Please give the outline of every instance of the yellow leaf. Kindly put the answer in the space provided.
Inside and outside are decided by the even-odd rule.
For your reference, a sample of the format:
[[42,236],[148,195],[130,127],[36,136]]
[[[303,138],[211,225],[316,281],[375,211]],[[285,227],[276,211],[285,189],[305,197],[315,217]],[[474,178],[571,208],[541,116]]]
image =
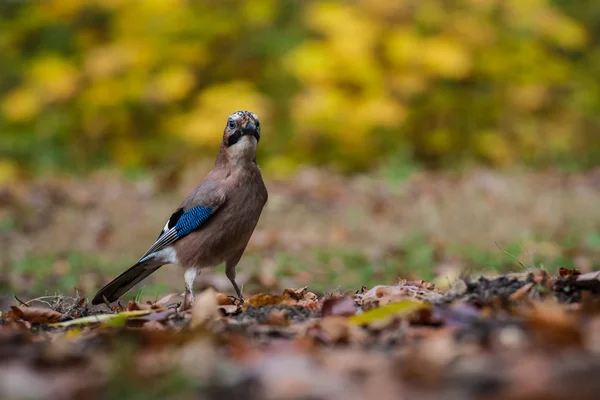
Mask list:
[[315,41],[307,41],[291,51],[284,61],[285,67],[303,81],[316,83],[321,82],[328,82],[332,81],[337,73],[336,64],[334,59],[331,55],[331,50],[327,48],[327,44]]
[[410,29],[402,28],[394,31],[389,35],[385,41],[385,49],[387,57],[395,66],[402,67],[413,65],[415,65],[419,62],[422,46],[422,39]]
[[401,316],[407,316],[417,310],[431,307],[431,304],[415,300],[408,299],[396,303],[392,303],[385,306],[379,307],[366,311],[361,314],[349,317],[349,321],[353,324],[360,325],[364,325],[379,321]]
[[274,18],[276,13],[277,6],[273,0],[252,0],[254,1],[243,2],[243,6],[244,16],[245,20],[257,24],[264,25],[271,22]]
[[107,78],[108,79],[99,79],[92,82],[82,93],[82,99],[92,107],[110,107],[115,106],[121,103],[125,97],[124,87],[119,80]]
[[15,122],[23,122],[28,121],[35,117],[40,112],[40,104],[35,91],[27,87],[20,87],[7,94],[2,100],[1,108],[2,114],[8,121]]
[[452,133],[447,129],[440,128],[431,132],[426,136],[427,150],[433,153],[438,154],[447,154],[451,150],[453,143],[452,137]]
[[0,186],[4,185],[9,184],[15,181],[18,175],[18,170],[16,162],[8,159],[0,159]]
[[66,60],[56,55],[48,55],[34,61],[28,72],[29,79],[33,87],[37,88],[40,94],[48,101],[57,101],[64,100],[72,96],[77,88],[77,82],[79,78],[79,74],[76,68]]
[[45,15],[57,19],[62,19],[73,18],[76,13],[86,4],[78,0],[50,0],[39,3]]
[[449,38],[438,37],[424,41],[421,50],[421,61],[428,71],[434,74],[447,78],[463,78],[470,72],[471,66],[471,58],[467,49],[459,42]]
[[576,21],[558,13],[553,10],[545,10],[535,21],[545,35],[553,40],[559,45],[568,49],[577,49],[583,46],[586,41],[586,33],[583,27]]
[[103,78],[118,73],[127,67],[131,61],[131,56],[128,49],[126,47],[117,45],[98,47],[89,52],[85,60],[84,65],[85,71],[91,76],[95,78]]
[[172,66],[159,73],[154,81],[153,86],[152,96],[156,99],[163,102],[169,102],[179,100],[186,96],[192,89],[195,83],[195,79],[193,74],[189,70],[182,66]]
[[512,159],[511,151],[504,137],[499,133],[491,131],[486,131],[480,133],[477,137],[476,143],[477,151],[479,154],[499,165],[507,165]]
[[58,323],[50,324],[47,326],[58,327],[64,327],[84,325],[99,323],[103,323],[107,324],[106,326],[123,326],[128,318],[136,317],[150,314],[156,312],[156,310],[140,310],[138,311],[130,311],[113,314],[102,314],[85,317],[67,321]]

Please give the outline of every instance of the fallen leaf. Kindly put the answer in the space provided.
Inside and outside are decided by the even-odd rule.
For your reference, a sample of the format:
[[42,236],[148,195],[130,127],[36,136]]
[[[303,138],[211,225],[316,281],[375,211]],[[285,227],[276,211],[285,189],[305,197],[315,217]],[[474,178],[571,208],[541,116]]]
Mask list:
[[266,305],[273,305],[280,304],[282,300],[281,296],[266,294],[263,293],[252,296],[244,302],[244,309],[250,306],[254,307],[258,307]]
[[355,314],[356,309],[354,300],[348,297],[329,297],[324,300],[322,306],[322,317],[331,316],[350,316]]
[[285,289],[282,295],[258,294],[250,297],[244,304],[244,309],[250,306],[257,307],[268,305],[276,305],[281,304],[291,306],[299,306],[311,309],[318,309],[319,305],[318,301],[318,297],[316,294],[307,291],[307,287],[296,289],[293,288],[289,289]]
[[216,294],[217,304],[221,306],[224,305],[234,305],[233,299],[230,297],[222,293],[218,292]]
[[337,343],[348,342],[349,332],[349,328],[350,326],[346,318],[340,317],[325,317],[318,321],[316,325],[316,336],[322,341],[326,343]]
[[242,309],[243,308],[239,305],[219,305],[218,308],[224,316],[234,315],[235,314],[239,313]]
[[579,275],[576,280],[575,285],[580,288],[591,291],[596,292],[600,292],[600,271],[591,272]]
[[405,300],[369,310],[361,314],[350,317],[349,321],[354,324],[359,325],[367,325],[376,322],[380,322],[401,316],[407,316],[419,309],[432,307],[429,303],[419,301],[410,299],[405,299]]
[[351,324],[347,318],[339,316],[332,316],[319,319],[311,323],[311,324],[306,330],[304,336],[315,339],[319,342],[327,344],[336,344],[359,343],[365,342],[368,336],[359,326]]
[[267,318],[264,323],[265,325],[276,326],[286,326],[290,325],[290,321],[288,318],[287,312],[284,310],[272,310],[269,314]]
[[170,315],[175,313],[176,311],[173,309],[165,309],[167,310],[163,310],[139,317],[138,317],[133,318],[137,320],[148,321],[162,321],[167,320]]
[[50,309],[44,308],[33,307],[23,306],[18,307],[16,306],[11,306],[11,309],[15,316],[25,321],[29,322],[33,324],[46,324],[55,323],[66,317],[64,315],[56,311]]
[[115,314],[100,314],[57,323],[51,324],[48,326],[57,327],[66,327],[80,325],[85,325],[97,323],[106,323],[113,322],[109,326],[123,326],[128,318],[136,317],[146,315],[155,312],[154,310],[140,310],[138,311],[127,311]]
[[284,299],[290,299],[298,301],[303,299],[305,295],[307,292],[307,286],[300,288],[288,288],[284,290],[282,297]]
[[580,275],[580,271],[577,269],[569,269],[562,267],[560,267],[558,273],[560,277],[565,277],[576,276]]
[[166,329],[164,325],[158,321],[154,320],[155,321],[148,321],[143,324],[142,329],[154,331],[165,331]]
[[396,286],[411,286],[427,290],[433,290],[435,289],[435,285],[434,283],[423,280],[415,281],[409,281],[404,279],[400,279]]
[[532,333],[536,339],[533,343],[536,345],[552,351],[557,349],[578,347],[582,345],[583,340],[580,323],[578,323],[577,316],[568,310],[566,306],[550,303],[532,303],[530,309],[518,309],[517,312],[525,317],[525,321]]
[[535,284],[531,282],[524,285],[509,296],[509,300],[512,301],[517,301],[523,298],[532,288]]
[[162,311],[166,310],[165,306],[161,303],[155,302],[157,303],[146,302],[148,303],[143,303],[135,302],[134,300],[130,300],[128,303],[127,307],[127,311],[150,310],[158,310]]
[[167,305],[170,300],[175,296],[177,296],[177,293],[171,293],[167,295],[155,302],[155,304]]
[[216,319],[219,315],[217,298],[217,294],[214,289],[208,288],[201,293],[195,300],[191,312],[192,316],[191,321],[191,327],[192,329],[205,324],[210,321]]

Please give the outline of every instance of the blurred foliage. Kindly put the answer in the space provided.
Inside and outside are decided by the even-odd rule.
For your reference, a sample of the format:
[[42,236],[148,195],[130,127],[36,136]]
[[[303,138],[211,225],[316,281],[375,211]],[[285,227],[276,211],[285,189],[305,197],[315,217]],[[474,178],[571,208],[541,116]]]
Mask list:
[[125,169],[166,165],[177,167],[195,160],[201,154],[214,157],[226,115],[238,109],[250,109],[261,116],[264,126],[261,161],[267,171],[285,174],[301,163],[330,164],[346,171],[366,169],[389,155],[409,153],[411,158],[431,167],[472,160],[502,166],[523,162],[534,165],[561,164],[582,167],[599,160],[600,90],[596,80],[600,74],[600,3],[559,0],[369,0],[339,1],[255,0],[251,2],[163,0],[88,0],[6,1],[0,2],[0,183],[24,171],[35,173],[65,168],[76,172],[113,163]]

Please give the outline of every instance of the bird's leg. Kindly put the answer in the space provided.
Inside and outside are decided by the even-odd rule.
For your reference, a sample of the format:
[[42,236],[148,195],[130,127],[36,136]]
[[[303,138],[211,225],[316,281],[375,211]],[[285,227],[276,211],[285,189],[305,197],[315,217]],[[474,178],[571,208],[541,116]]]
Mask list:
[[227,262],[226,265],[226,275],[235,289],[236,293],[240,300],[243,305],[244,301],[241,291],[238,286],[235,280],[236,275],[236,271],[235,269],[237,264],[237,260],[235,263]]
[[184,274],[184,279],[186,286],[184,301],[183,305],[182,310],[186,310],[190,308],[194,300],[193,287],[194,282],[198,274],[197,268],[191,267],[186,270]]

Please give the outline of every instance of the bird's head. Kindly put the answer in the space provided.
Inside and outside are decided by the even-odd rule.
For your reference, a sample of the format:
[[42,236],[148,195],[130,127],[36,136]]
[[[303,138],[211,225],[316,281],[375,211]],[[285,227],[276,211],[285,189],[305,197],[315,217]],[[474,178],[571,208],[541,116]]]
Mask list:
[[223,140],[223,145],[231,159],[237,161],[253,161],[255,157],[257,145],[260,139],[260,123],[257,115],[248,111],[237,111],[228,117],[224,131]]

